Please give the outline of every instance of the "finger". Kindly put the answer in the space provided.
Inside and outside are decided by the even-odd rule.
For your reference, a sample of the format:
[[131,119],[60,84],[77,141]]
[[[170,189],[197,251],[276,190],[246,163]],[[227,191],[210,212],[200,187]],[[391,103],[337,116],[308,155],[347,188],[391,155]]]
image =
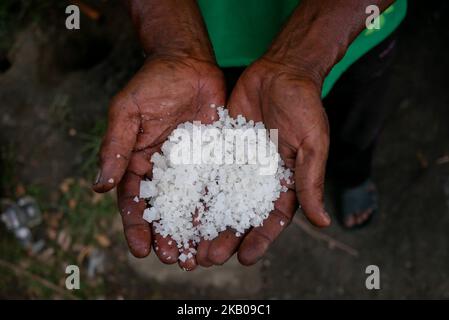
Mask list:
[[164,237],[158,233],[157,234],[153,228],[153,248],[160,261],[166,264],[171,264],[176,263],[179,255],[179,250],[177,247],[176,243],[170,236]]
[[245,71],[237,82],[230,96],[228,103],[229,112],[231,117],[235,118],[239,115],[243,115],[249,120],[258,121],[262,121],[262,114],[260,108],[256,107],[260,105],[260,100],[256,90],[252,90],[247,87],[250,82],[245,79],[247,77]]
[[198,264],[203,267],[211,267],[213,264],[208,258],[209,247],[211,242],[210,240],[201,240],[197,247],[197,251],[196,258]]
[[108,191],[117,185],[121,179],[127,167],[140,125],[139,111],[137,107],[130,96],[126,96],[122,94],[113,99],[109,109],[108,126],[107,131],[102,144],[100,152],[100,170],[94,183],[93,188],[96,192],[104,192]]
[[203,124],[208,124],[218,120],[217,105],[210,105],[202,108],[195,117],[194,121],[199,121]]
[[126,172],[117,189],[118,203],[122,217],[122,220],[126,239],[130,250],[133,255],[140,258],[146,256],[150,253],[151,235],[150,226],[143,218],[143,212],[146,207],[146,204],[144,200],[138,198],[140,186],[141,177],[131,172]]
[[[178,259],[178,263],[179,267],[183,269],[185,271],[190,271],[194,270],[197,266],[198,264],[196,258],[196,252],[197,254],[196,245],[192,242],[194,241],[189,241],[188,246],[189,247],[184,247],[180,249],[179,248],[180,253]],[[192,218],[192,222],[194,226],[196,226],[200,223],[197,219],[198,215],[198,210],[196,210],[195,213]]]
[[[213,265],[209,260],[207,255],[208,255],[209,246],[211,241],[203,239],[201,239],[197,246],[195,255],[196,261],[197,264],[204,267],[209,267]],[[199,213],[198,209],[196,209],[194,214],[192,224],[193,222],[193,226],[197,227],[201,223],[199,217]],[[204,215],[204,210],[203,213]]]
[[296,157],[295,170],[295,182],[297,195],[303,211],[308,220],[316,226],[320,227],[324,227],[329,225],[331,221],[329,216],[324,207],[324,190],[325,168],[328,154],[329,140],[327,120],[323,110],[323,119],[317,125],[302,141]]
[[[198,250],[197,245],[190,241],[188,248],[181,248],[181,253],[179,257],[179,265],[183,270],[187,271],[191,271],[195,269],[199,263],[197,259]],[[197,208],[192,218],[192,222],[193,226],[197,227],[200,223],[198,218],[199,212]],[[207,261],[207,259],[203,259],[203,266],[210,266]],[[203,245],[203,253],[204,251],[204,244]]]
[[217,265],[221,265],[225,263],[236,251],[243,238],[242,235],[237,236],[235,231],[231,229],[227,229],[219,234],[217,238],[213,239],[210,244],[208,251],[208,260]]
[[212,75],[215,79],[209,78],[205,78],[205,82],[203,82],[200,86],[202,90],[202,93],[200,97],[199,105],[203,107],[209,107],[211,103],[217,106],[224,106],[226,102],[226,82],[223,74],[220,70],[216,74]]
[[213,86],[209,91],[204,93],[200,102],[201,107],[198,112],[194,118],[194,120],[199,121],[204,124],[208,124],[218,120],[217,107],[225,105],[226,95],[226,89],[223,80],[222,82],[222,86]]
[[286,192],[282,192],[279,198],[275,203],[275,209],[263,223],[263,225],[252,229],[244,238],[238,252],[238,258],[241,264],[246,265],[251,265],[256,263],[266,252],[271,244],[290,223],[292,219],[297,206],[297,201],[295,193],[292,189]]
[[150,149],[155,149],[161,146],[165,141],[167,137],[173,130],[177,125],[169,119],[162,119],[161,117],[161,121],[144,121],[142,124],[142,131],[138,134],[137,139],[135,145],[135,150]]
[[141,177],[147,175],[148,175],[148,173],[152,172],[153,164],[150,160],[153,153],[153,150],[149,149],[144,149],[146,150],[137,151],[132,153],[131,157],[129,160],[127,171],[129,171]]

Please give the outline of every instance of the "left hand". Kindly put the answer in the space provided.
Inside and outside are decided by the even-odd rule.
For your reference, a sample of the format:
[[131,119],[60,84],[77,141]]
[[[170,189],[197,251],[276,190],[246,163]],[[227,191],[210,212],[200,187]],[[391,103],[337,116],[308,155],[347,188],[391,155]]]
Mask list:
[[231,116],[235,117],[240,114],[253,121],[262,121],[268,129],[278,129],[279,152],[287,167],[292,169],[294,185],[290,185],[288,192],[282,192],[279,199],[275,202],[275,209],[264,222],[262,226],[251,229],[244,237],[235,237],[235,231],[229,230],[224,231],[214,240],[201,242],[198,248],[197,260],[200,265],[223,264],[238,250],[238,260],[245,265],[251,265],[257,262],[265,253],[270,245],[292,220],[299,200],[304,213],[311,223],[321,228],[330,225],[330,219],[323,206],[323,195],[325,172],[329,141],[329,131],[327,117],[320,98],[321,86],[311,71],[300,70],[281,62],[266,58],[262,58],[247,68],[238,81],[230,97],[228,104]]
[[[135,257],[146,257],[150,252],[152,242],[156,254],[163,263],[171,264],[177,262],[179,253],[177,246],[169,237],[165,238],[151,230],[151,225],[141,217],[147,204],[139,198],[141,180],[147,177],[151,177],[152,171],[151,155],[155,152],[159,152],[161,145],[178,124],[188,121],[212,122],[217,116],[215,110],[209,107],[211,103],[223,104],[225,97],[225,86],[222,73],[215,63],[190,57],[170,55],[158,55],[148,57],[144,65],[126,86],[112,101],[109,110],[108,128],[100,152],[100,171],[93,187],[96,192],[107,192],[117,185],[117,194],[119,210],[121,214],[126,238],[131,252]],[[187,270],[192,270],[197,266],[195,258],[179,262],[180,267]]]

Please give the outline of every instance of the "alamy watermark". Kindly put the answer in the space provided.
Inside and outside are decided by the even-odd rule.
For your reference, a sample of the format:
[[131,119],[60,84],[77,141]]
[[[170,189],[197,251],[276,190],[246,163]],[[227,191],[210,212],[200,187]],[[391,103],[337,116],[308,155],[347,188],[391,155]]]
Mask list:
[[80,289],[80,271],[78,266],[76,265],[68,265],[65,270],[65,273],[68,274],[68,275],[65,282],[66,289],[71,290],[76,290]]
[[365,21],[366,28],[370,30],[374,29],[379,30],[380,28],[380,10],[378,6],[376,5],[370,5],[366,7],[365,12],[368,16]]
[[68,30],[79,30],[80,28],[80,10],[78,6],[74,5],[70,5],[66,7],[65,12],[65,13],[69,15],[66,17],[65,25]]
[[220,130],[217,128],[204,128],[195,121],[193,127],[189,130],[182,128],[175,129],[169,139],[171,143],[169,148],[163,152],[169,152],[169,159],[172,164],[177,165],[230,165],[234,164],[247,165],[258,165],[260,175],[275,175],[279,161],[279,155],[277,151],[278,139],[278,129],[272,129],[268,130],[264,129],[247,128],[243,129],[227,128]]
[[378,266],[376,265],[368,265],[365,270],[365,273],[369,275],[366,279],[365,282],[365,286],[368,290],[372,290],[374,289],[379,290],[380,288],[380,270]]

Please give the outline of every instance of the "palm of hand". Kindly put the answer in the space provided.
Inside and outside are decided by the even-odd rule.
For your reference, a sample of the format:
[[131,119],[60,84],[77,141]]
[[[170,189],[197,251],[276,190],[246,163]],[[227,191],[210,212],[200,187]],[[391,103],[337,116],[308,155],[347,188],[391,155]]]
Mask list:
[[[144,177],[151,177],[152,167],[150,161],[151,155],[160,149],[161,145],[176,126],[182,122],[199,120],[204,123],[213,121],[216,117],[216,112],[209,107],[211,103],[224,104],[225,87],[221,72],[217,67],[207,62],[190,59],[154,58],[147,62],[128,84],[112,101],[109,111],[108,129],[100,151],[101,173],[94,186],[95,191],[105,192],[117,185],[118,204],[130,250],[136,257],[143,257],[149,254],[152,240],[156,253],[163,263],[175,263],[179,253],[176,244],[171,239],[162,237],[152,232],[150,225],[141,217],[146,205],[143,200],[134,201],[139,194],[140,182]],[[197,264],[193,258],[180,263],[182,268],[191,269]]]
[[243,239],[235,236],[232,230],[223,231],[215,240],[199,244],[198,260],[201,265],[222,264],[237,250],[239,259],[242,264],[249,265],[258,261],[264,254],[269,246],[292,220],[299,199],[305,214],[312,223],[318,226],[325,226],[331,223],[323,208],[323,190],[325,165],[327,157],[328,141],[328,127],[327,118],[320,99],[320,91],[312,82],[295,76],[293,72],[282,66],[268,61],[260,60],[245,71],[240,78],[235,87],[228,103],[231,115],[235,117],[240,114],[255,121],[263,121],[267,129],[278,129],[278,142],[279,152],[287,167],[294,172],[294,185],[289,185],[289,190],[281,195],[275,204],[275,209],[261,227],[251,229]]

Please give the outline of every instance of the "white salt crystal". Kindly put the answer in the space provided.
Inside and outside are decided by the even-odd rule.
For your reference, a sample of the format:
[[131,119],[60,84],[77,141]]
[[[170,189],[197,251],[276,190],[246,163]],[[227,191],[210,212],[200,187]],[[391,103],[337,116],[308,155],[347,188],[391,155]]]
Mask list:
[[[221,232],[229,228],[235,229],[237,237],[241,237],[248,228],[260,226],[274,208],[274,203],[279,197],[281,192],[286,192],[288,188],[281,185],[281,179],[290,184],[291,172],[284,165],[271,140],[267,138],[266,145],[270,163],[274,163],[274,174],[260,174],[261,163],[249,161],[256,159],[246,151],[235,152],[237,139],[225,139],[225,133],[231,132],[238,138],[235,129],[250,130],[265,130],[263,123],[246,120],[242,115],[235,119],[231,118],[228,111],[222,107],[216,107],[219,119],[212,124],[186,123],[180,124],[170,135],[161,147],[161,153],[155,152],[150,159],[153,164],[153,181],[142,181],[140,187],[140,198],[149,199],[150,208],[144,210],[144,219],[152,223],[156,233],[165,237],[170,235],[181,252],[179,260],[183,262],[195,255],[196,251],[191,246],[197,244],[201,238],[208,240],[214,239]],[[190,147],[198,128],[201,132],[214,129],[217,134],[215,141],[205,139],[201,140],[202,154],[213,154],[222,163],[218,165],[212,161],[182,163],[174,162],[171,156],[184,147]],[[204,153],[204,148],[216,146],[223,146],[221,153]],[[248,138],[245,145],[255,147],[258,143],[258,139]],[[187,139],[181,139],[180,133],[188,131]],[[185,249],[190,249],[187,254],[183,253]]]
[[112,184],[114,183],[114,179],[112,178],[111,178],[107,181]]
[[280,222],[281,227],[282,225],[283,227],[285,223],[282,219]]
[[156,185],[154,182],[146,180],[142,180],[140,184],[140,198],[146,198],[144,199],[150,198],[157,195],[157,190]]
[[138,203],[139,201],[139,197],[137,196],[136,195],[133,199],[134,202]]
[[154,221],[159,219],[159,216],[157,210],[153,207],[152,207],[144,210],[143,215],[143,219],[150,223]]

